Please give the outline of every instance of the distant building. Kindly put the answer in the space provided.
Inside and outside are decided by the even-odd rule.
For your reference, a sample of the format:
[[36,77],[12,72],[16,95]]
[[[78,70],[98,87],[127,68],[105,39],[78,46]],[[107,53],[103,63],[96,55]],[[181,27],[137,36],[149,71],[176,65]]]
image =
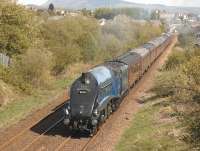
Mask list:
[[57,15],[64,16],[66,15],[66,11],[64,10],[57,10],[55,11]]

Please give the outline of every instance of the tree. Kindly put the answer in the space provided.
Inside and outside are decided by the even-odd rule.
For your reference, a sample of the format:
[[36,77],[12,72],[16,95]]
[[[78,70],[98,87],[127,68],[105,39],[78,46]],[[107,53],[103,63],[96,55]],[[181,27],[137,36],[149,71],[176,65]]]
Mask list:
[[29,11],[24,9],[23,7],[16,5],[5,5],[0,8],[0,52],[3,52],[11,57],[12,55],[24,53],[27,49],[33,45],[33,41],[35,41],[36,35],[35,20],[33,19],[34,17],[33,13]]
[[100,19],[104,18],[107,19],[113,19],[115,15],[113,10],[109,8],[99,8],[95,10],[94,15],[95,13],[95,18]]
[[92,14],[91,10],[87,10],[86,8],[83,8],[81,11],[84,16],[92,16]]
[[12,60],[11,66],[8,73],[8,82],[13,85],[17,87],[21,90],[27,92],[25,93],[30,93],[33,88],[44,87],[49,86],[51,79],[50,72],[52,68],[52,53],[48,51],[44,50],[34,49],[30,49],[24,54],[13,57],[13,62]]
[[49,6],[48,10],[52,12],[53,12],[55,8],[54,7],[53,3],[52,2]]
[[160,11],[158,10],[156,10],[152,12],[151,15],[151,19],[154,20],[159,20],[160,18]]

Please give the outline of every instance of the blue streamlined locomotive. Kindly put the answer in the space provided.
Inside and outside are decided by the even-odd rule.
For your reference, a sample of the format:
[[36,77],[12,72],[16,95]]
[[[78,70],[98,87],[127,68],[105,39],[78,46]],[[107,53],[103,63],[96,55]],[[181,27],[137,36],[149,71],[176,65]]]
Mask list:
[[157,59],[168,46],[171,42],[173,35],[169,34],[164,34],[160,37],[156,38],[153,40],[136,49],[134,49],[118,57],[111,61],[106,62],[92,69],[86,73],[82,73],[82,75],[72,84],[70,92],[70,99],[66,106],[65,111],[64,110],[65,115],[64,124],[72,130],[76,130],[87,131],[91,134],[97,132],[99,125],[107,119],[111,113],[115,111],[119,106],[124,97],[128,92],[135,84],[144,74],[155,60]]

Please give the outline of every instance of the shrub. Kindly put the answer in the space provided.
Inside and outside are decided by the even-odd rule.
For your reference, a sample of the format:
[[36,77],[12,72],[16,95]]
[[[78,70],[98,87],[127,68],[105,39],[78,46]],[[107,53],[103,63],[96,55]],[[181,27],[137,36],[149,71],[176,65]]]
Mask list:
[[112,19],[116,16],[122,14],[120,15],[125,15],[131,17],[135,19],[147,19],[149,18],[149,14],[148,11],[143,10],[145,9],[139,8],[113,8],[115,9],[107,8],[97,8],[94,13],[95,18],[100,19],[104,18],[107,19]]
[[59,73],[63,71],[68,65],[81,61],[92,61],[95,57],[97,49],[99,49],[98,42],[99,33],[100,33],[98,25],[94,19],[92,19],[84,17],[72,17],[68,16],[63,19],[59,20],[51,20],[46,22],[43,26],[41,30],[42,31],[42,35],[44,38],[45,43],[45,47],[52,52],[55,58],[56,62],[55,66],[54,67],[54,71],[55,73]]
[[104,53],[105,57],[103,58],[108,59],[112,59],[117,56],[121,54],[122,52],[123,45],[120,43],[119,39],[117,39],[114,35],[110,34],[104,34],[102,38],[102,43],[104,46]]
[[0,8],[0,25],[1,23],[0,30],[0,52],[4,52],[10,56],[23,53],[29,48],[33,45],[34,42],[37,34],[35,26],[35,21],[33,13],[29,11],[24,9],[22,6],[14,5],[5,5]]
[[50,52],[46,51],[29,49],[25,54],[18,56],[16,56],[13,60],[13,61],[9,70],[8,77],[8,82],[9,82],[23,91],[30,93],[33,88],[40,88],[45,86],[49,86],[51,80],[50,73],[52,61],[52,57]]
[[137,41],[138,45],[142,44],[150,40],[154,37],[157,37],[158,36],[163,32],[162,25],[159,27],[152,25],[153,24],[148,22],[143,25],[137,25]]
[[161,34],[161,28],[154,26],[150,23],[141,24],[141,23],[134,22],[131,18],[124,15],[118,15],[120,16],[116,16],[113,20],[108,21],[102,28],[102,41],[103,47],[106,51],[109,56],[115,57],[120,54],[138,46],[157,36]]
[[108,19],[113,19],[116,14],[115,13],[112,9],[108,8],[99,8],[95,10],[94,15],[95,13],[95,18],[99,19],[103,18]]
[[182,52],[177,52],[170,57],[165,66],[168,70],[161,73],[161,75],[157,78],[154,90],[159,96],[166,96],[170,97],[172,101],[172,105],[174,109],[177,113],[178,117],[183,123],[186,129],[185,134],[183,137],[186,141],[192,144],[194,148],[199,149],[200,145],[199,140],[200,142],[200,118],[199,120],[200,114],[200,59],[199,50],[191,50],[185,54]]
[[164,70],[173,70],[180,66],[182,64],[187,61],[186,53],[182,51],[179,51],[175,49],[174,48],[173,52],[169,57],[166,63],[165,62]]
[[[194,38],[193,34],[189,31],[184,31],[186,32],[182,31],[180,32],[182,32],[179,36],[178,38],[180,46],[184,48],[187,47],[192,47],[192,46],[194,43]],[[185,30],[184,28],[183,30]]]

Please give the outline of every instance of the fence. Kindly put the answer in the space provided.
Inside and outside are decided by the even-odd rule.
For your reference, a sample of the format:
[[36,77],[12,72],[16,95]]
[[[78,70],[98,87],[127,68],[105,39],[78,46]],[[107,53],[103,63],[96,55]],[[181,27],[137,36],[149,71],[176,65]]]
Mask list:
[[10,62],[10,58],[7,56],[1,53],[0,54],[0,64],[6,67],[8,67]]

